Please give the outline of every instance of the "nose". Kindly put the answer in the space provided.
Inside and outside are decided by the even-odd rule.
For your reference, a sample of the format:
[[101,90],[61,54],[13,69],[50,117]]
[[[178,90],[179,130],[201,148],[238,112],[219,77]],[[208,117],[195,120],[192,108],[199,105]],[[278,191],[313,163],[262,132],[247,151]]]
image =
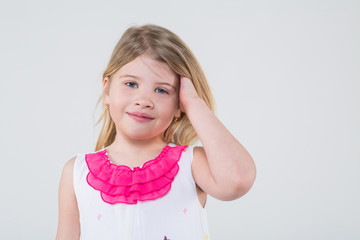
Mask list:
[[147,96],[140,96],[142,97],[138,97],[135,101],[135,105],[141,107],[143,109],[147,108],[150,109],[154,107],[154,105],[150,98]]

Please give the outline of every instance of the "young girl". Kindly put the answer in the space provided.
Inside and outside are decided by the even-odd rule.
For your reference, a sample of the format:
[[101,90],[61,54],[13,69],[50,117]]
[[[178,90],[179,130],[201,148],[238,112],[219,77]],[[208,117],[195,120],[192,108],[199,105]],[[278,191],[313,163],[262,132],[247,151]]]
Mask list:
[[[99,102],[103,103],[104,109],[100,119],[104,123],[94,152],[76,155],[65,164],[59,186],[59,221],[56,239],[110,240],[114,239],[163,240],[191,240],[210,239],[207,224],[205,206],[207,194],[224,201],[237,199],[249,191],[255,179],[256,169],[251,156],[214,115],[212,94],[200,65],[191,51],[179,37],[167,29],[154,25],[146,25],[138,27],[130,27],[123,35],[114,50],[103,76],[103,92]],[[197,137],[201,140],[202,147],[192,145]]]

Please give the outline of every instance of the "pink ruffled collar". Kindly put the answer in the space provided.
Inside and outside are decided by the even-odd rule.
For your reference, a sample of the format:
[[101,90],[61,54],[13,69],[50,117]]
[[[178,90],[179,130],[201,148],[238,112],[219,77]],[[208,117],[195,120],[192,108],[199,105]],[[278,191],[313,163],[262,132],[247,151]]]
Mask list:
[[147,161],[142,167],[136,167],[133,169],[124,165],[118,165],[111,163],[107,155],[106,149],[101,150],[93,153],[85,154],[85,158],[89,171],[86,179],[89,185],[95,189],[101,192],[101,196],[104,202],[111,204],[120,203],[135,204],[139,201],[153,200],[163,196],[170,190],[171,184],[179,169],[178,162],[182,153],[187,146],[183,145],[173,146],[167,145],[155,159]]

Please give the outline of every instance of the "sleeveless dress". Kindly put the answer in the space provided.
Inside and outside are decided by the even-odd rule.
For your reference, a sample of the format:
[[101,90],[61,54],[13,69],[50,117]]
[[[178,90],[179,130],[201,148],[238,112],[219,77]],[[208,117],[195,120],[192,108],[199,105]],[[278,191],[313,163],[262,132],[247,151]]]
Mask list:
[[105,148],[101,150],[85,154],[78,154],[74,164],[74,186],[79,212],[81,232],[80,240],[210,240],[208,229],[206,210],[201,205],[198,199],[195,182],[192,175],[191,168],[194,146],[186,146],[176,145],[169,143],[155,159],[146,162],[143,166],[132,169],[126,166],[113,164],[109,159]]

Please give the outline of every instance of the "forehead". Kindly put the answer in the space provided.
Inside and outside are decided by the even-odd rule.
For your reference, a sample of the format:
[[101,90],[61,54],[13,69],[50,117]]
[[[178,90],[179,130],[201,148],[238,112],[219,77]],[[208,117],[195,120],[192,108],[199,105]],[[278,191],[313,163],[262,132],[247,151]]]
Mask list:
[[178,83],[178,75],[169,67],[167,63],[163,62],[157,61],[148,56],[144,55],[140,55],[132,61],[128,63],[118,70],[117,75],[131,75],[136,76],[140,79],[150,79],[156,81],[165,81],[174,84]]

